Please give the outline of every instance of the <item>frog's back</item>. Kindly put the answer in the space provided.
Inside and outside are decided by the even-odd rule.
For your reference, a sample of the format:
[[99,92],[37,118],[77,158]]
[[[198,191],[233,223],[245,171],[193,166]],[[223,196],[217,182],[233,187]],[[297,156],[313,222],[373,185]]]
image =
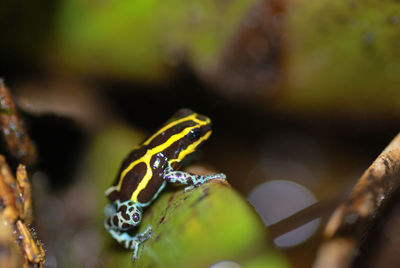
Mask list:
[[[111,187],[106,192],[107,197],[113,202],[118,199],[122,202],[129,200],[140,203],[144,206],[151,202],[162,187],[164,183],[163,176],[164,165],[167,160],[166,155],[162,154],[164,153],[169,155],[177,153],[170,149],[171,146],[165,138],[171,135],[173,135],[167,131],[162,135],[158,136],[151,142],[147,144],[146,143],[149,139],[144,142],[136,149],[129,153],[127,157],[125,158],[115,179]],[[173,167],[178,167],[179,162],[176,162]],[[166,146],[164,150],[161,150],[162,146]]]
[[194,151],[202,142],[208,138],[211,133],[211,122],[207,117],[197,114],[188,109],[181,109],[155,133],[147,139],[138,147],[129,154],[122,163],[120,170],[112,186],[105,192],[109,199],[113,202],[118,199],[122,201],[130,200],[142,204],[144,207],[154,199],[165,184],[163,177],[163,172],[166,164],[170,165],[173,169],[179,168],[180,163],[186,156]]
[[136,149],[132,150],[126,157],[122,163],[118,173],[113,183],[106,192],[107,197],[113,202],[118,199],[121,201],[125,201],[129,199],[132,193],[140,182],[142,176],[146,171],[145,167],[137,162],[137,165],[128,172],[125,176],[121,176],[124,171],[134,162],[139,159],[143,158],[148,151],[146,146],[141,146]]

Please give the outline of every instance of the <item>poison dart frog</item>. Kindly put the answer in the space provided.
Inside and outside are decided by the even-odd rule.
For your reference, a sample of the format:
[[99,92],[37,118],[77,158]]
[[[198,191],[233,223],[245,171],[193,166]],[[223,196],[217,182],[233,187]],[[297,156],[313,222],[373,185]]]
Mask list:
[[151,237],[152,229],[150,225],[141,233],[132,236],[128,231],[139,224],[142,218],[143,208],[147,207],[159,194],[168,182],[189,185],[184,189],[187,191],[199,186],[208,181],[215,179],[225,179],[226,177],[223,173],[208,175],[198,175],[177,170],[186,156],[195,151],[211,134],[211,122],[208,117],[198,114],[188,109],[181,109],[155,133],[130,152],[123,162],[114,183],[106,190],[105,194],[111,202],[105,209],[106,219],[104,224],[106,229],[114,239],[126,248],[133,250],[132,258],[133,262],[137,259],[139,245]]

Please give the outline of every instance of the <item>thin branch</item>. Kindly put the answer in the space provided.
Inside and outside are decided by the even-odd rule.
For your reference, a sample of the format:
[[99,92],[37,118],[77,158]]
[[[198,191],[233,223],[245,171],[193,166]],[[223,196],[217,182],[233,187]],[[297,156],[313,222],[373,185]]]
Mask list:
[[2,79],[0,79],[0,122],[1,130],[3,134],[7,147],[11,155],[26,165],[30,165],[34,164],[37,158],[36,149],[29,136],[24,126],[23,119],[18,115],[17,109],[10,92],[6,87]]
[[[0,245],[7,245],[8,250],[0,256],[0,263],[6,263],[10,265],[13,263],[22,263],[22,267],[42,267],[45,260],[45,252],[41,242],[36,237],[35,233],[28,225],[33,221],[30,183],[27,177],[25,166],[20,165],[17,170],[16,180],[5,160],[4,156],[0,155],[0,241]],[[20,250],[20,252],[12,249],[16,248],[8,243],[14,243]],[[3,266],[6,267],[21,267],[21,265],[14,266]],[[13,242],[9,237],[14,237]]]
[[328,267],[350,267],[359,248],[363,239],[374,224],[376,218],[391,199],[392,195],[400,187],[400,134],[398,134],[388,146],[365,172],[356,184],[347,200],[339,206],[333,214],[326,227],[324,232],[324,236],[326,240],[321,246],[318,253],[313,268]]

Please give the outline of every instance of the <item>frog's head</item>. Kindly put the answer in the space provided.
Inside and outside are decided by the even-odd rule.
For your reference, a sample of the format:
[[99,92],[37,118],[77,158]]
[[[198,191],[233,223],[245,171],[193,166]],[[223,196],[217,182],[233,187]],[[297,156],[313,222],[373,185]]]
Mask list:
[[180,109],[173,115],[171,119],[166,122],[161,129],[156,132],[153,136],[148,139],[145,143],[150,148],[159,147],[161,152],[169,159],[179,162],[187,155],[195,151],[204,141],[208,139],[211,134],[211,120],[207,117],[196,113],[189,109]]

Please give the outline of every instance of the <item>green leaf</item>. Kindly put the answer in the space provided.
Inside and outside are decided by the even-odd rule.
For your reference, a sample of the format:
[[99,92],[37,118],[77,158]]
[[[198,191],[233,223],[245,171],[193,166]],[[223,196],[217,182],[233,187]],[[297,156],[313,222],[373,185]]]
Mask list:
[[233,190],[222,183],[210,182],[192,191],[186,193],[181,189],[167,193],[159,198],[147,213],[140,229],[142,230],[149,224],[153,226],[153,237],[145,243],[142,256],[137,263],[139,267],[152,267],[156,265],[166,267],[185,267],[189,266],[206,267],[216,262],[224,260],[233,260],[239,262],[250,256],[260,252],[266,241],[265,228],[247,204],[243,202]]
[[292,2],[288,7],[286,14],[287,20],[287,53],[286,57],[287,83],[284,93],[289,104],[308,109],[326,110],[330,109],[336,113],[344,108],[350,108],[352,113],[358,109],[365,111],[399,111],[400,92],[398,89],[400,81],[400,52],[399,47],[400,39],[399,22],[400,6],[398,1],[385,0],[357,1],[301,0]]
[[125,78],[132,78],[149,82],[165,81],[171,73],[171,69],[182,61],[182,57],[196,68],[203,69],[210,68],[210,64],[214,64],[223,52],[227,42],[231,37],[235,29],[255,0],[216,2],[212,0],[171,1],[149,0],[124,1],[120,0],[112,1],[94,1],[64,0],[61,1],[53,38],[53,48],[46,50],[49,57],[83,73],[94,73]]
[[233,261],[244,267],[256,268],[261,267],[271,267],[275,268],[288,267],[287,262],[274,248],[269,242],[266,228],[261,220],[247,201],[224,181],[219,180],[211,181],[191,191],[184,192],[184,186],[169,184],[152,205],[145,209],[143,219],[136,232],[143,232],[148,225],[152,226],[152,237],[141,245],[138,260],[133,264],[131,258],[132,252],[117,244],[104,229],[103,224],[104,217],[103,210],[105,203],[104,191],[111,183],[125,154],[143,137],[138,132],[120,127],[112,127],[101,132],[95,140],[90,157],[90,164],[93,174],[91,175],[93,186],[98,192],[98,208],[93,218],[97,223],[98,228],[102,229],[105,240],[103,255],[105,267],[208,267],[220,261]]

